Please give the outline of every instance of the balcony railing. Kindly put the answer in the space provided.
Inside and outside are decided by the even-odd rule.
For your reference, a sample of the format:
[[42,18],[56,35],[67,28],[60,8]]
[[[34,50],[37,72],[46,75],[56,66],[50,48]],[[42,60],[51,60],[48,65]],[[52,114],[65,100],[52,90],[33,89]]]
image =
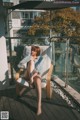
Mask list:
[[[80,41],[79,43],[80,37],[78,36],[70,37],[66,36],[68,37],[55,37],[57,36],[50,38],[49,41],[50,39],[50,43],[52,46],[52,58],[54,65],[54,70],[53,75],[55,75],[59,77],[59,78],[65,82],[65,86],[69,85],[73,87],[73,88],[79,92],[80,92],[80,64]],[[34,39],[36,39],[34,38],[39,39],[39,37],[11,37],[7,38],[9,41],[9,55],[8,57],[10,65],[11,78],[12,80],[14,79],[14,75],[17,69],[17,65],[22,58],[23,55],[22,54],[21,50],[23,50],[25,45],[25,41]],[[17,51],[18,53],[19,51],[20,50],[16,51],[14,48],[13,52],[12,49],[13,44],[11,44],[13,39],[15,40],[16,38],[16,42],[18,39],[20,43],[21,40],[21,46],[15,46],[14,44],[15,48],[20,49],[21,49],[19,54],[21,56],[17,56]],[[55,41],[54,37],[58,39]],[[45,39],[45,37],[40,38],[43,39]],[[31,44],[33,44],[34,41],[30,43]],[[74,43],[74,39],[76,40]],[[28,45],[27,41],[26,44],[27,45]]]

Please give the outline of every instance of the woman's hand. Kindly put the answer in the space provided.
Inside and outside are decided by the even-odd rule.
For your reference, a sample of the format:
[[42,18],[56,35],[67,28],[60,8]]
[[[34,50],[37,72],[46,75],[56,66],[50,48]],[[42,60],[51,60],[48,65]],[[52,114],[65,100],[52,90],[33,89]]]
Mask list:
[[31,85],[34,81],[33,79],[35,79],[33,78],[39,74],[36,72],[31,76],[30,81]]

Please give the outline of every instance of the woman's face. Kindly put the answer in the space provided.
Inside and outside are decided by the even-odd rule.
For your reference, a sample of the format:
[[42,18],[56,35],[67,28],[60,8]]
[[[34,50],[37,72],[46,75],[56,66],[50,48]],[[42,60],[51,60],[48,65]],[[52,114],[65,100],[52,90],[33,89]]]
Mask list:
[[36,53],[35,49],[32,49],[31,51],[31,55],[34,56],[36,56],[37,55],[37,51]]

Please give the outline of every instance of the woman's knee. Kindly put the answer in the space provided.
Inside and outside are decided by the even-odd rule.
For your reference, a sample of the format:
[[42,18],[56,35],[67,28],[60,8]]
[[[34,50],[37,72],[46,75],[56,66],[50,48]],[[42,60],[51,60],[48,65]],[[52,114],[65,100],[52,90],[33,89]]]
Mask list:
[[35,76],[34,78],[34,82],[39,82],[37,81],[41,82],[41,78],[39,76]]

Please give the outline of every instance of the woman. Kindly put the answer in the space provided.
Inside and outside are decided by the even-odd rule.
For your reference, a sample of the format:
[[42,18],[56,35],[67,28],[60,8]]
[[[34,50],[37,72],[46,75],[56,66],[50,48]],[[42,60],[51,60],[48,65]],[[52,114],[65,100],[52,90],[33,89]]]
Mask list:
[[40,56],[40,50],[41,52],[40,47],[36,46],[32,46],[31,49],[31,59],[27,64],[27,68],[25,74],[25,79],[29,81],[30,87],[32,87],[33,83],[35,85],[37,92],[37,98],[38,96],[37,103],[37,115],[40,115],[41,113],[41,77],[37,70],[36,71],[35,64],[38,59],[39,54]]

